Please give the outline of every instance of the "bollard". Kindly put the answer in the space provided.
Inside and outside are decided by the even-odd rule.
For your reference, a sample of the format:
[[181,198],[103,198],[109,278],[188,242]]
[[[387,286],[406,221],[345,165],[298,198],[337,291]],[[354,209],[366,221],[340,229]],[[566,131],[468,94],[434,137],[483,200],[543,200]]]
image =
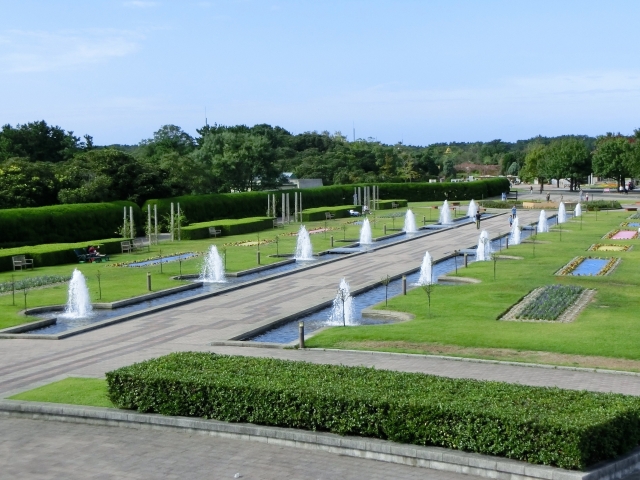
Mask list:
[[300,350],[305,348],[304,329],[304,322],[300,320],[299,325],[299,346]]
[[147,285],[148,291],[150,291],[152,290],[151,281],[151,274],[149,271],[147,274]]
[[407,293],[407,279],[405,275],[403,275],[402,278],[402,291],[403,295],[406,295]]
[[510,248],[509,247],[509,239],[510,238],[506,237],[506,249]]
[[466,268],[468,265],[468,254],[466,253],[464,253],[464,267]]
[[423,226],[426,225],[426,216],[423,216]]
[[260,255],[260,251],[257,251],[257,264],[260,265],[260,259],[261,261]]
[[387,229],[386,225],[387,224],[383,225],[383,235],[386,235],[387,233]]
[[330,238],[330,243],[332,249],[334,246],[334,239],[333,234]]

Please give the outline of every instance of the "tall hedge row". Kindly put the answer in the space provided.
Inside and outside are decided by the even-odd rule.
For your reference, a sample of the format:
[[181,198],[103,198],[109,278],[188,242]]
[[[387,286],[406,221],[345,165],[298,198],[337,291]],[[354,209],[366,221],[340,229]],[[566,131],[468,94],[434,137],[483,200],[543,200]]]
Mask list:
[[[282,192],[253,192],[191,196],[185,196],[148,201],[142,208],[143,212],[147,212],[147,205],[157,204],[159,215],[164,216],[170,214],[170,203],[178,203],[190,223],[204,222],[221,219],[263,216],[267,213],[267,195],[275,195],[278,213],[281,212]],[[479,181],[455,183],[379,183],[380,200],[405,199],[410,202],[471,199],[481,199],[498,195],[509,190],[509,182],[505,177]],[[353,204],[354,188],[367,186],[363,184],[358,185],[343,185],[297,190],[288,190],[292,209],[295,192],[302,192],[302,209],[347,205]]]
[[611,459],[636,447],[640,440],[640,397],[524,386],[515,384],[447,378],[421,374],[270,359],[219,355],[197,352],[183,352],[136,364],[106,373],[109,397],[117,407],[170,415],[201,417],[234,422],[243,422],[386,439],[402,443],[439,446],[572,469],[583,469],[602,460]]
[[112,238],[116,236],[116,231],[123,223],[123,207],[133,207],[134,215],[134,223],[141,232],[143,228],[141,210],[135,203],[123,201],[119,202],[61,205],[32,208],[5,209],[0,211],[0,248],[54,243],[83,242],[103,238]]

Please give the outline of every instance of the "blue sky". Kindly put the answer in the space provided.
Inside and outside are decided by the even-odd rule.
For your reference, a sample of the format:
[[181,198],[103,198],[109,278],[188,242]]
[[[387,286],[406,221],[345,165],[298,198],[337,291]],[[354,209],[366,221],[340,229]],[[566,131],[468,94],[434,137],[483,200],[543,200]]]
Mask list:
[[435,142],[491,140],[497,138],[511,141],[539,135],[629,133],[640,126],[640,74],[636,49],[640,42],[640,2],[624,1],[362,1],[231,1],[66,1],[0,0],[0,124],[14,124],[43,119],[79,134],[91,133],[98,144],[140,142],[164,124],[177,124],[192,134],[204,124],[205,106],[210,124],[277,124],[295,133],[311,130],[341,131],[351,137],[354,122],[357,138],[375,138],[386,143],[424,145]]

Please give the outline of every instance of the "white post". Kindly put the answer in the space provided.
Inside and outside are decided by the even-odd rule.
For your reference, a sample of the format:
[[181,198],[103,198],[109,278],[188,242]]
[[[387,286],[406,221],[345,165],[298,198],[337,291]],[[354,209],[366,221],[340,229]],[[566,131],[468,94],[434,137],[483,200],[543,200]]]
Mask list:
[[275,218],[277,218],[276,211],[276,195],[274,194],[272,194],[272,203],[271,201],[272,209],[272,216]]
[[267,216],[270,216],[271,214],[271,195],[269,194],[267,195],[268,203],[267,212]]
[[362,187],[358,187],[358,205],[362,205],[363,204],[362,199],[363,201],[362,191]]
[[287,223],[290,223],[290,197],[289,193],[286,193],[286,205],[287,219]]
[[127,209],[125,205],[124,210],[123,229],[123,238],[126,238],[127,232]]
[[133,209],[134,208],[130,207],[130,213],[129,217],[130,223],[130,231],[132,240],[135,239],[135,234],[133,218]]
[[298,221],[298,192],[295,192],[294,195],[294,223]]
[[149,246],[151,245],[152,241],[152,235],[151,216],[151,206],[152,205],[148,204],[148,227],[147,229],[149,242]]
[[157,246],[158,242],[158,225],[157,208],[157,204],[154,204],[154,213],[155,233],[155,243]]
[[181,222],[180,205],[178,201],[177,206],[177,213],[178,217],[177,221],[178,239],[178,241],[181,241]]
[[282,214],[282,223],[284,227],[285,221],[286,210],[285,207],[285,193],[282,193],[282,208],[281,206]]
[[299,207],[300,219],[300,223],[302,223],[302,192],[299,192]]
[[170,230],[171,236],[171,241],[173,242],[175,237],[174,236],[174,204],[175,203],[171,202],[171,208],[170,221],[171,226]]

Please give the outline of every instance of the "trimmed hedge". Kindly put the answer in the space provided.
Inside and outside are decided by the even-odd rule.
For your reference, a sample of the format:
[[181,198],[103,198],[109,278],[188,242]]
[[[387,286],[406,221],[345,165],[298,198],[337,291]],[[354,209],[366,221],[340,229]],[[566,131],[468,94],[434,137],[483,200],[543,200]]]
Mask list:
[[[176,197],[149,201],[141,208],[146,216],[147,206],[157,204],[159,216],[169,215],[171,203],[180,203],[181,210],[189,222],[194,223],[222,219],[264,216],[267,212],[267,195],[276,195],[277,213],[281,215],[281,200],[282,190],[272,192],[250,192]],[[478,181],[453,183],[376,183],[380,188],[380,200],[402,198],[410,202],[451,200],[480,199],[499,195],[503,192],[509,191],[509,182],[505,177]],[[367,184],[358,184],[354,185],[339,185],[317,188],[288,190],[292,207],[294,192],[302,192],[302,209],[334,206],[344,206],[352,203],[354,188],[367,186]]]
[[23,255],[34,260],[34,268],[74,263],[78,262],[77,257],[73,250],[76,249],[85,248],[89,245],[100,245],[100,253],[110,255],[122,252],[120,243],[125,239],[120,238],[116,239],[111,238],[103,240],[95,240],[86,242],[72,243],[46,244],[42,245],[21,247],[0,250],[0,271],[9,271],[13,269],[12,256]]
[[84,242],[98,238],[112,238],[123,223],[123,207],[133,207],[135,224],[139,232],[143,231],[141,210],[135,203],[122,201],[123,202],[75,204],[30,208],[6,209],[0,211],[0,247],[14,247],[28,245],[38,245],[50,243]]
[[621,209],[622,207],[619,202],[614,200],[610,201],[606,200],[597,200],[593,201],[589,201],[581,204],[589,211],[594,211],[596,208],[600,210],[615,209]]
[[270,359],[220,355],[184,351],[114,370],[106,374],[109,398],[117,407],[170,415],[211,418],[226,421],[252,423],[385,439],[408,444],[431,445],[505,457],[571,469],[583,469],[599,461],[613,458],[634,448],[640,442],[640,397],[526,386],[506,383],[444,378],[431,375]]
[[393,203],[397,203],[399,208],[400,207],[407,207],[408,202],[406,201],[408,200],[397,199],[394,199],[390,200],[381,200],[378,204],[377,209],[382,210],[390,209],[394,208],[392,207]]
[[345,218],[350,216],[349,210],[355,210],[362,213],[362,206],[349,205],[351,206],[329,207],[325,207],[302,210],[302,222],[313,221],[320,221],[326,219],[326,212],[332,213],[337,218]]
[[273,218],[269,217],[256,217],[252,218],[247,218],[236,220],[228,219],[194,224],[181,228],[181,238],[189,240],[201,239],[210,237],[209,231],[209,227],[215,227],[221,230],[221,235],[225,236],[251,233],[273,228]]

